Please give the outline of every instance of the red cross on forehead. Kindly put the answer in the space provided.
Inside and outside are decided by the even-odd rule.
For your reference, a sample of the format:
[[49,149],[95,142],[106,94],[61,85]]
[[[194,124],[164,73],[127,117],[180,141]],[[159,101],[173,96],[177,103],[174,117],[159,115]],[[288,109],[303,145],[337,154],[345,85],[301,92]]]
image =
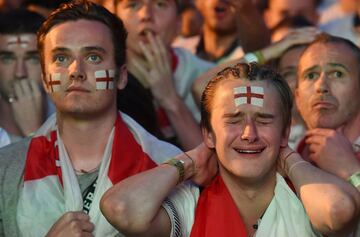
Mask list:
[[20,36],[16,36],[16,40],[12,40],[8,42],[9,46],[11,44],[17,44],[21,45],[24,44],[28,44],[28,41],[26,40],[22,40]]
[[251,103],[251,99],[252,97],[257,98],[263,99],[265,95],[257,93],[253,93],[251,92],[251,88],[252,87],[248,86],[246,88],[246,93],[239,93],[234,95],[235,98],[244,97],[248,98],[247,99],[247,103],[249,104]]

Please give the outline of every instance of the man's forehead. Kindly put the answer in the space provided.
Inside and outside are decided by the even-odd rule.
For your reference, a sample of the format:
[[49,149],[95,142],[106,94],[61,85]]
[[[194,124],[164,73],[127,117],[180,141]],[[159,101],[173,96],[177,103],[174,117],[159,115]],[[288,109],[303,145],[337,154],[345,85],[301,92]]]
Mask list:
[[[243,104],[248,104],[253,105],[258,107],[262,107],[266,104],[266,100],[276,97],[277,92],[269,82],[265,80],[259,80],[251,81],[243,79],[226,79],[220,83],[216,92],[218,103],[221,104],[233,103],[237,106]],[[239,98],[241,101],[243,102],[239,102]]]
[[300,59],[299,69],[305,70],[306,68],[314,65],[323,64],[339,64],[350,67],[351,64],[357,65],[358,60],[355,54],[351,49],[351,48],[343,43],[335,43],[318,43],[311,46],[305,50]]
[[110,31],[107,26],[100,22],[92,20],[79,20],[77,21],[70,21],[54,26],[45,37],[45,47],[50,47],[52,51],[55,48],[68,48],[79,49],[89,47],[101,47],[102,45],[111,44],[112,46]]

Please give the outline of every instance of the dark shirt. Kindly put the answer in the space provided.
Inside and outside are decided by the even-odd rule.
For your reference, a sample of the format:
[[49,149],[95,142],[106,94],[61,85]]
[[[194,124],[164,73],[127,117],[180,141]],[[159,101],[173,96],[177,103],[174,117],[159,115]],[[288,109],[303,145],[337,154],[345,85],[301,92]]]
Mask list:
[[118,90],[117,101],[117,106],[119,110],[127,114],[153,135],[162,140],[164,140],[176,145],[178,145],[175,137],[165,139],[165,138],[161,131],[157,116],[155,107],[153,101],[153,96],[150,89],[146,88],[137,80],[135,76],[130,73],[128,75],[128,82],[126,86],[123,90]]

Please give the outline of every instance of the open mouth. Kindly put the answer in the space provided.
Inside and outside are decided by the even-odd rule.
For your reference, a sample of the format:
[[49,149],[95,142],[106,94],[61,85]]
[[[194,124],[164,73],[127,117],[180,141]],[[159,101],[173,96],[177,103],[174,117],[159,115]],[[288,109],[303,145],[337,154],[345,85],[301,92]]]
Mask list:
[[155,36],[156,33],[152,30],[148,29],[146,29],[142,30],[139,34],[140,36],[145,37],[148,35],[146,34],[150,34],[154,36]]
[[219,14],[222,14],[226,12],[227,8],[225,7],[220,6],[216,6],[215,8],[215,12]]
[[265,148],[257,149],[236,149],[234,148],[235,151],[241,154],[258,154],[262,152]]

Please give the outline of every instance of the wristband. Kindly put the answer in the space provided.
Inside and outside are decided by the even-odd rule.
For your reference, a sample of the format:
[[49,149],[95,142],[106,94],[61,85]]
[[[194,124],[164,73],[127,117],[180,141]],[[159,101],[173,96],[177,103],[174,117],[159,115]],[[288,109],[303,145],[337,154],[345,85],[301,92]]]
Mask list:
[[350,183],[351,184],[356,188],[359,186],[360,186],[360,171],[356,172],[349,177],[348,180]]
[[259,61],[257,57],[254,53],[248,53],[246,54],[245,54],[243,58],[244,58],[244,60],[248,63],[254,62],[259,63]]
[[254,53],[256,56],[258,60],[258,63],[261,65],[265,64],[266,61],[261,51],[255,51]]
[[171,159],[170,159],[164,162],[163,164],[167,164],[172,166],[176,168],[178,172],[179,176],[178,184],[179,183],[180,183],[184,180],[185,172],[184,163],[186,163],[182,160],[177,159],[173,158]]

